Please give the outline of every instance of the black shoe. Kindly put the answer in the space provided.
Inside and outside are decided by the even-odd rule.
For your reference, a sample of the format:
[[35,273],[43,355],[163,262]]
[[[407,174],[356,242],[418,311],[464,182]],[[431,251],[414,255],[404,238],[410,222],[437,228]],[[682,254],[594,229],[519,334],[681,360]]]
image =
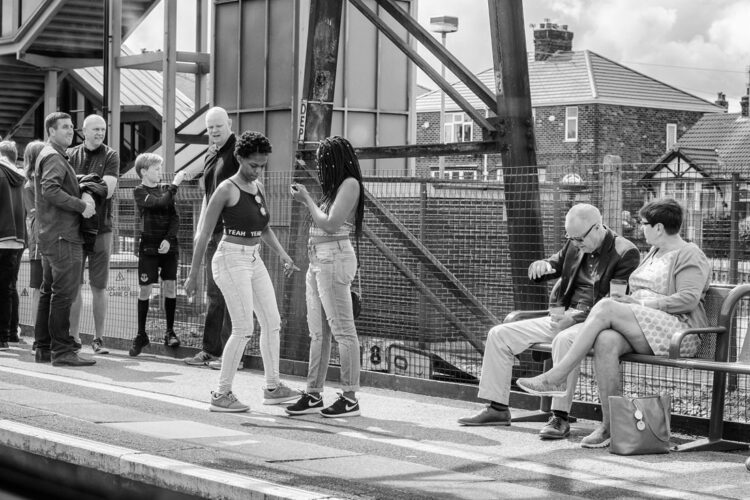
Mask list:
[[337,418],[351,416],[360,416],[360,408],[357,400],[351,400],[340,394],[338,399],[331,405],[320,412],[323,417],[333,418]]
[[76,352],[68,351],[52,359],[52,366],[70,366],[74,367],[89,366],[93,365],[97,362],[92,359],[84,358],[80,357]]
[[109,350],[103,345],[103,340],[100,338],[95,338],[92,342],[91,346],[94,353],[97,354],[109,354]]
[[150,341],[146,333],[139,333],[133,340],[132,345],[129,351],[129,355],[134,357],[139,355],[142,351],[142,349],[150,344]]
[[168,347],[176,348],[180,346],[180,340],[172,329],[166,331],[164,338],[164,345]]
[[8,339],[8,342],[13,343],[20,343],[21,341],[17,334],[15,335],[10,335]]
[[82,345],[81,343],[74,340],[73,342],[74,348],[74,352],[77,353],[82,349]]
[[319,413],[323,406],[323,400],[321,396],[316,397],[304,391],[298,401],[292,405],[288,406],[285,410],[288,415],[298,415],[314,413]]
[[0,341],[0,349],[4,350],[10,348],[9,343],[6,341]]
[[568,421],[556,415],[552,415],[546,425],[541,430],[539,434],[541,439],[562,439],[568,437],[570,434],[570,425]]
[[35,363],[47,363],[51,362],[51,352],[49,349],[45,349],[37,348],[35,351]]

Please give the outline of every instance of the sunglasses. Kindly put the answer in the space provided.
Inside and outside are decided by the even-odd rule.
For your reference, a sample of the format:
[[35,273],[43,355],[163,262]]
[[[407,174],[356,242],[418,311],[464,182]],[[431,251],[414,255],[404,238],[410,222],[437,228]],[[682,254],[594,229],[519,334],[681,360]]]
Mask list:
[[584,240],[589,234],[598,224],[599,223],[594,223],[582,236],[576,237],[572,237],[566,234],[566,239],[572,241],[579,243],[582,243]]

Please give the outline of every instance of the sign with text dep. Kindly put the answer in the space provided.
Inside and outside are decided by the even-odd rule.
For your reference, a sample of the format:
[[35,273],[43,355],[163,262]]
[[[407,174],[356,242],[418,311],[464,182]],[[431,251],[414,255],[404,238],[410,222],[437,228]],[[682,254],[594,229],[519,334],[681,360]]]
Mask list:
[[301,100],[299,120],[298,142],[304,142],[305,134],[306,121],[307,117],[308,101],[304,99]]

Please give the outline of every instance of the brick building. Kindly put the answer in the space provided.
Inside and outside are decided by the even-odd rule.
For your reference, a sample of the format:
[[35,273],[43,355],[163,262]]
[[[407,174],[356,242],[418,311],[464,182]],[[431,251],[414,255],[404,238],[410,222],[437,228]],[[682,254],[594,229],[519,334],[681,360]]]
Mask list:
[[[748,217],[750,205],[750,184],[746,176],[750,170],[750,115],[749,111],[750,85],[741,100],[741,113],[706,115],[691,127],[677,142],[673,147],[662,155],[639,180],[651,197],[670,196],[682,201],[687,208],[686,235],[695,242],[707,246],[710,252],[721,254],[719,246],[727,251],[730,237],[729,230],[730,207],[734,206],[739,220]],[[707,230],[724,231],[721,238],[705,240]],[[750,220],[746,219],[740,226],[744,231],[743,240],[747,242],[750,229]],[[736,186],[732,186],[732,174],[736,174],[740,177]],[[720,93],[717,102],[726,104],[724,94]]]
[[[724,108],[654,79],[589,50],[572,51],[573,33],[564,25],[545,22],[534,29],[535,53],[529,57],[529,72],[539,170],[553,177],[566,171],[566,167],[600,164],[605,155],[618,155],[627,163],[652,163],[670,149],[677,139],[706,113],[723,113]],[[472,155],[445,158],[445,178],[500,179],[501,155]],[[417,97],[417,143],[440,143],[440,91],[436,90]],[[482,132],[451,99],[446,98],[445,117],[445,142],[483,141]],[[439,175],[437,158],[422,158],[416,162],[419,175]],[[460,83],[454,86],[474,107],[489,116],[494,115]],[[488,88],[494,89],[494,78],[492,68],[477,75]]]

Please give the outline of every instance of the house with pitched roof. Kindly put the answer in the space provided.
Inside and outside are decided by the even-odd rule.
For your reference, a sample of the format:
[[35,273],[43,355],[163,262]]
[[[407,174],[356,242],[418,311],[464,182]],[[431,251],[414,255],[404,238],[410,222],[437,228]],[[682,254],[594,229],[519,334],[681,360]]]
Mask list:
[[[724,108],[643,74],[589,50],[572,51],[573,33],[564,25],[545,22],[534,29],[535,53],[529,57],[529,73],[538,165],[549,176],[561,175],[572,166],[600,165],[606,155],[619,155],[625,163],[643,164],[644,170],[673,146],[681,136],[707,113],[725,113]],[[444,176],[454,178],[500,179],[501,155],[445,157]],[[417,100],[417,143],[435,143],[440,141],[440,94],[438,90],[419,96]],[[444,142],[483,141],[482,132],[452,100],[446,98],[444,126]],[[462,83],[454,86],[476,109],[484,109],[486,116],[494,116],[494,111],[484,107]],[[434,158],[417,159],[417,169],[423,176],[427,171],[439,176],[438,161]],[[493,70],[489,69],[476,75],[491,89],[495,88]]]
[[651,197],[669,196],[683,201],[692,200],[692,205],[688,207],[687,235],[696,241],[700,240],[702,226],[712,223],[704,220],[707,216],[718,222],[728,217],[733,195],[731,181],[733,174],[743,174],[734,191],[740,198],[740,217],[747,216],[748,193],[749,188],[747,174],[750,170],[750,117],[748,111],[750,86],[741,101],[741,112],[728,114],[707,114],[697,122],[667,151],[653,163],[640,181]]

